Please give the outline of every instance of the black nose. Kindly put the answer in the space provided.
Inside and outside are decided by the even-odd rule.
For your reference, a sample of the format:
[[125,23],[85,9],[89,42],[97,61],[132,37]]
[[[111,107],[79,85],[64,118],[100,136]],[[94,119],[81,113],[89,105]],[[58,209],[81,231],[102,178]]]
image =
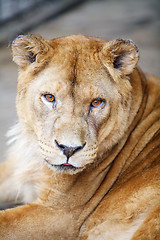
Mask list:
[[58,147],[62,152],[63,150],[63,153],[67,158],[68,159],[75,153],[78,151],[82,150],[86,144],[86,142],[84,145],[80,146],[72,147],[61,144],[59,144],[55,139],[55,142]]

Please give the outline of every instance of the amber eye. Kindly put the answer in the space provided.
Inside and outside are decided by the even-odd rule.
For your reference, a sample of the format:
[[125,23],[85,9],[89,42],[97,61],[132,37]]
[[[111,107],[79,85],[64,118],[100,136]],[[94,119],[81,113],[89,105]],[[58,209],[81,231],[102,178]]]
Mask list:
[[50,102],[54,102],[55,100],[55,99],[54,95],[50,94],[45,94],[44,96],[47,101]]
[[94,107],[95,108],[100,106],[103,102],[103,100],[99,99],[94,99],[91,103],[91,107]]

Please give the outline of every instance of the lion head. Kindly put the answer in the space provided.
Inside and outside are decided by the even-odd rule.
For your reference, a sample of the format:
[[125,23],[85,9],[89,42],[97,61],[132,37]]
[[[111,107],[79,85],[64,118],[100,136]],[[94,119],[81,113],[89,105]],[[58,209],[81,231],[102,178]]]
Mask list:
[[108,42],[100,39],[83,36],[72,36],[55,39],[48,41],[39,36],[29,35],[25,36],[20,36],[12,43],[13,59],[19,67],[17,102],[17,110],[20,123],[22,126],[24,134],[30,136],[31,141],[30,144],[34,141],[38,145],[42,161],[45,161],[50,168],[57,171],[62,171],[71,174],[79,172],[89,167],[94,167],[101,162],[104,158],[118,142],[122,139],[130,124],[132,112],[131,110],[132,102],[132,85],[130,81],[130,76],[136,66],[138,59],[138,49],[132,41],[120,39]]

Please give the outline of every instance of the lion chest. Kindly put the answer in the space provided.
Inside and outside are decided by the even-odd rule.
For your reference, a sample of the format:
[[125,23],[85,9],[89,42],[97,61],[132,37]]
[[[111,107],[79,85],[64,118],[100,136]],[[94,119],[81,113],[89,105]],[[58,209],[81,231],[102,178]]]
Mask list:
[[[143,182],[141,176],[137,177],[137,176],[125,184],[119,185],[109,192],[97,207],[95,211],[91,214],[81,229],[80,233],[82,237],[79,239],[96,240],[130,240],[136,232],[159,203],[160,199],[159,190],[159,184],[154,183],[154,185],[150,184],[147,184],[147,181]],[[149,178],[149,173],[145,173],[145,179]]]
[[113,222],[109,220],[108,222],[108,220],[94,227],[85,234],[83,235],[82,239],[92,240],[96,239],[94,240],[129,240],[133,237],[134,233],[138,230],[139,226],[141,225],[144,220],[144,216],[141,217],[129,224],[127,223],[123,223],[119,222],[117,223],[113,221]]
[[81,229],[81,238],[79,239],[96,240],[130,240],[133,236],[140,226],[144,221],[147,215],[147,212],[145,212],[138,214],[139,210],[139,206],[137,209],[137,207],[133,209],[134,206],[129,205],[132,210],[131,212],[128,208],[128,212],[127,210],[128,206],[127,205],[127,201],[126,204],[122,202],[122,206],[114,209],[114,198],[113,200],[113,204],[106,201],[102,202],[96,210],[88,219]]

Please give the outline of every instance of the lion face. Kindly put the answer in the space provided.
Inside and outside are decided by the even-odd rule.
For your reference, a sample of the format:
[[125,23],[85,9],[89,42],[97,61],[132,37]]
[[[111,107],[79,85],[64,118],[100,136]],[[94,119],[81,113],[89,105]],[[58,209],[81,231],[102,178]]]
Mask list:
[[137,62],[138,56],[137,49],[133,43],[128,41],[119,40],[111,42],[105,42],[102,40],[89,38],[81,36],[74,36],[47,41],[38,36],[22,36],[14,41],[12,45],[14,60],[20,67],[18,82],[17,107],[18,116],[20,121],[26,130],[24,134],[29,134],[38,144],[42,159],[53,169],[59,171],[72,174],[79,172],[88,167],[97,165],[104,157],[123,136],[129,124],[129,117],[131,105],[131,96],[132,88],[128,76],[133,70]]

